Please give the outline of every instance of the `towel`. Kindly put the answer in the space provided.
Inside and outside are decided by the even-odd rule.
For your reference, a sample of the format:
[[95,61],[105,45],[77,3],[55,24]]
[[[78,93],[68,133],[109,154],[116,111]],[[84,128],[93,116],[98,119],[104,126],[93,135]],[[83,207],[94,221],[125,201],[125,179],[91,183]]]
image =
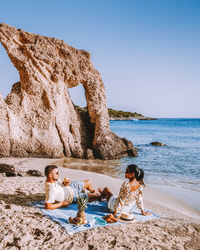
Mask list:
[[[42,213],[47,216],[52,220],[58,222],[66,231],[69,235],[72,235],[79,232],[90,229],[98,227],[115,225],[119,225],[125,223],[130,223],[127,221],[119,221],[115,223],[106,223],[106,221],[102,218],[110,212],[107,206],[107,202],[101,201],[103,202],[95,201],[87,204],[88,208],[85,211],[86,218],[87,222],[87,224],[78,226],[73,224],[69,223],[69,217],[76,217],[78,209],[76,203],[74,203],[67,207],[63,207],[52,210],[50,210],[44,209],[44,201],[40,202],[34,202],[33,205],[34,206],[40,209],[41,209]],[[137,209],[136,205],[134,208],[133,206],[133,211],[135,219],[134,221],[140,222],[144,222],[146,221],[160,218],[160,215],[155,214],[154,212],[149,211],[147,211],[151,213],[151,215],[145,216],[141,215],[141,212]]]

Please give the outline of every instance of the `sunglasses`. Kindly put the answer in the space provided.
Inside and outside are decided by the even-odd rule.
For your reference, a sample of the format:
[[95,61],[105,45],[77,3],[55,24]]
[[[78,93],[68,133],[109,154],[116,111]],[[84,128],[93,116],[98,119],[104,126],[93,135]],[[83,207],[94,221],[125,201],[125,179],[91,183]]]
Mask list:
[[124,173],[128,174],[132,174],[132,172],[127,171]]

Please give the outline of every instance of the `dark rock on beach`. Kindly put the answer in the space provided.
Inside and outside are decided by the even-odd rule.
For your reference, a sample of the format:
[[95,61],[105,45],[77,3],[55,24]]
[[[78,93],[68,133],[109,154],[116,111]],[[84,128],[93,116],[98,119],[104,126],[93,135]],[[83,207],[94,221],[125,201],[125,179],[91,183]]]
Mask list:
[[38,170],[28,170],[27,173],[28,175],[38,177],[43,177],[44,176],[43,173]]
[[15,166],[7,164],[0,164],[0,173],[4,174],[8,177],[15,176],[24,176],[27,174],[23,171],[19,170],[15,168]]

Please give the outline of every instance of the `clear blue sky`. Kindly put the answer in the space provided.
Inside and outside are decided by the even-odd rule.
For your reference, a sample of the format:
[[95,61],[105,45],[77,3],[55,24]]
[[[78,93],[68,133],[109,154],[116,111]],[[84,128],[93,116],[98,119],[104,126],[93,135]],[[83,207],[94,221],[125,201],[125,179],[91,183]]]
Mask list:
[[[100,72],[106,89],[107,105],[112,108],[136,112],[153,117],[200,117],[200,0],[53,0],[7,0],[0,3],[0,21],[27,31],[61,39],[75,48],[88,50],[91,54],[94,65]],[[20,79],[18,73],[10,61],[3,47],[0,44],[0,92],[5,97],[10,91],[12,84]],[[84,89],[80,86],[70,90],[74,103],[83,106],[85,105]]]

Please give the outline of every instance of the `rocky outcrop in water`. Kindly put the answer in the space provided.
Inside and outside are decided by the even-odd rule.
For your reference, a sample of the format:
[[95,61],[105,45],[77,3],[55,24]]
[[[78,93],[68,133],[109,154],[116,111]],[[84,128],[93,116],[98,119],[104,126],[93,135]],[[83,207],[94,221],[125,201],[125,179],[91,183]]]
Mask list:
[[[86,157],[87,149],[92,149],[95,158],[109,159],[119,157],[125,154],[136,155],[132,143],[115,135],[110,129],[108,111],[106,105],[106,99],[104,86],[100,74],[94,67],[90,59],[90,55],[87,51],[79,50],[67,45],[61,40],[55,38],[51,38],[29,33],[2,23],[0,26],[0,41],[6,50],[9,57],[19,73],[20,81],[14,84],[11,92],[5,100],[0,95],[0,156],[3,157],[64,157],[62,156],[82,158]],[[85,90],[88,112],[84,113],[78,112],[75,108],[71,99],[68,89],[76,86],[81,83]]]
[[155,142],[151,142],[150,144],[154,146],[168,146],[165,144],[157,141]]

